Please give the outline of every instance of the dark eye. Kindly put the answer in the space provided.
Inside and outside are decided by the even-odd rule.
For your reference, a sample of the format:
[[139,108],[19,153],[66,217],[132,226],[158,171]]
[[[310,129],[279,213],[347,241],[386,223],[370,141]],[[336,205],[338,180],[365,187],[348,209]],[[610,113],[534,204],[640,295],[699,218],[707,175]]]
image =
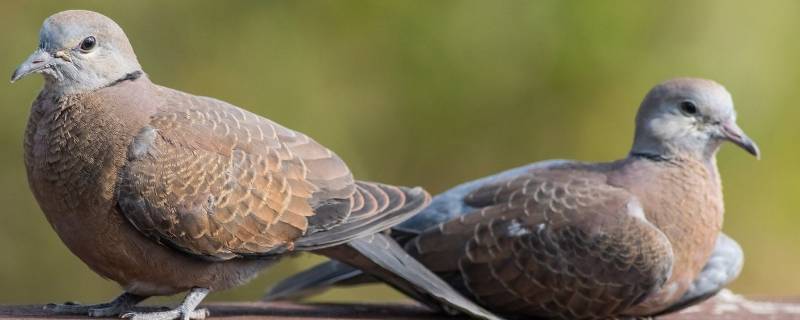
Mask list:
[[80,48],[83,51],[89,51],[93,49],[96,45],[96,40],[94,36],[90,36],[81,41]]
[[687,114],[692,115],[697,114],[698,110],[697,111],[697,107],[693,102],[689,101],[684,101],[680,103],[680,107],[681,111]]

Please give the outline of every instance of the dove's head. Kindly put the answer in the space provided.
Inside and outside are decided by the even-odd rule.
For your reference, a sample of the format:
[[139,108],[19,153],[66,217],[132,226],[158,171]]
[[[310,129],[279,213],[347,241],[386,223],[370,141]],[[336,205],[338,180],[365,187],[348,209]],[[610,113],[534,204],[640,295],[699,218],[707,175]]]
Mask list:
[[759,150],[755,143],[750,139],[736,123],[736,115],[730,93],[721,85],[711,80],[688,78],[679,78],[666,81],[654,87],[646,96],[640,107],[636,119],[636,135],[631,153],[636,154],[669,158],[677,156],[691,156],[703,159],[709,159],[714,156],[722,142],[730,141],[759,158]]
[[45,20],[39,34],[39,47],[13,73],[11,80],[13,82],[31,73],[40,73],[44,75],[47,89],[67,94],[86,92],[110,85],[121,79],[141,75],[141,68],[126,35],[120,27],[108,17],[95,12],[79,10],[70,10],[54,14]]

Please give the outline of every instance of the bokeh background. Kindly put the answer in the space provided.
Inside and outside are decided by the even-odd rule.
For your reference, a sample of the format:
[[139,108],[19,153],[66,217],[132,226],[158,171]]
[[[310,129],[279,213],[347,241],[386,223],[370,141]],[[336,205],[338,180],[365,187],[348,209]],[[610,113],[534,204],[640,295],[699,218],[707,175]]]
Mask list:
[[[551,158],[610,160],[625,156],[630,145],[635,111],[645,92],[657,82],[680,75],[712,78],[724,84],[734,96],[741,125],[760,145],[764,156],[760,162],[728,144],[719,154],[727,207],[724,230],[740,242],[746,253],[745,269],[732,289],[750,295],[800,295],[800,160],[800,107],[800,40],[800,1],[773,1],[755,4],[747,1],[579,1],[135,1],[3,1],[0,6],[0,69],[8,75],[36,47],[39,25],[48,15],[66,9],[93,9],[112,17],[125,29],[145,70],[155,82],[186,91],[224,99],[313,136],[347,161],[358,178],[398,184],[421,185],[434,193],[458,183],[529,162]],[[28,190],[22,159],[22,135],[30,104],[43,82],[36,76],[11,85],[0,83],[0,303],[31,303],[74,300],[85,302],[107,300],[120,292],[115,283],[97,277],[67,250],[48,225]],[[321,259],[309,255],[282,262],[245,287],[212,295],[211,300],[255,300],[277,279]],[[380,301],[403,299],[391,290],[378,284],[355,290],[334,290],[316,300]]]

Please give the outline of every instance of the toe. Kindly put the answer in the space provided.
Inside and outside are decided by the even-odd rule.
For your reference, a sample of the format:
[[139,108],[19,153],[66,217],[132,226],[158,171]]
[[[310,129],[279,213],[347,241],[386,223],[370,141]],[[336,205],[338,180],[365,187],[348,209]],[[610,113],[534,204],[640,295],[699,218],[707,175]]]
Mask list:
[[200,308],[202,309],[197,309],[190,312],[190,314],[189,319],[194,320],[202,320],[209,316],[210,312],[205,308]]
[[172,310],[165,312],[130,312],[122,314],[121,318],[132,320],[165,320],[182,319],[180,312],[176,310]]
[[72,302],[68,302],[63,304],[58,304],[50,303],[43,306],[43,310],[54,313],[61,314],[85,314],[89,307]]
[[88,316],[91,317],[106,317],[115,316],[120,312],[115,308],[93,308],[95,309],[90,309],[88,312]]

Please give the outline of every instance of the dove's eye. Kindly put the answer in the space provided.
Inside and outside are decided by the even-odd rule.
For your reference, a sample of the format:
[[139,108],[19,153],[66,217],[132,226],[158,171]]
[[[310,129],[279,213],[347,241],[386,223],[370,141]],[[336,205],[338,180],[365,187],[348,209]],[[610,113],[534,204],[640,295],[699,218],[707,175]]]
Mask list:
[[85,52],[87,52],[93,49],[96,45],[96,40],[94,36],[89,36],[82,40],[81,44],[80,45],[80,49]]
[[680,107],[681,111],[689,115],[693,115],[697,114],[698,111],[696,106],[693,102],[689,101],[684,101],[680,103]]

